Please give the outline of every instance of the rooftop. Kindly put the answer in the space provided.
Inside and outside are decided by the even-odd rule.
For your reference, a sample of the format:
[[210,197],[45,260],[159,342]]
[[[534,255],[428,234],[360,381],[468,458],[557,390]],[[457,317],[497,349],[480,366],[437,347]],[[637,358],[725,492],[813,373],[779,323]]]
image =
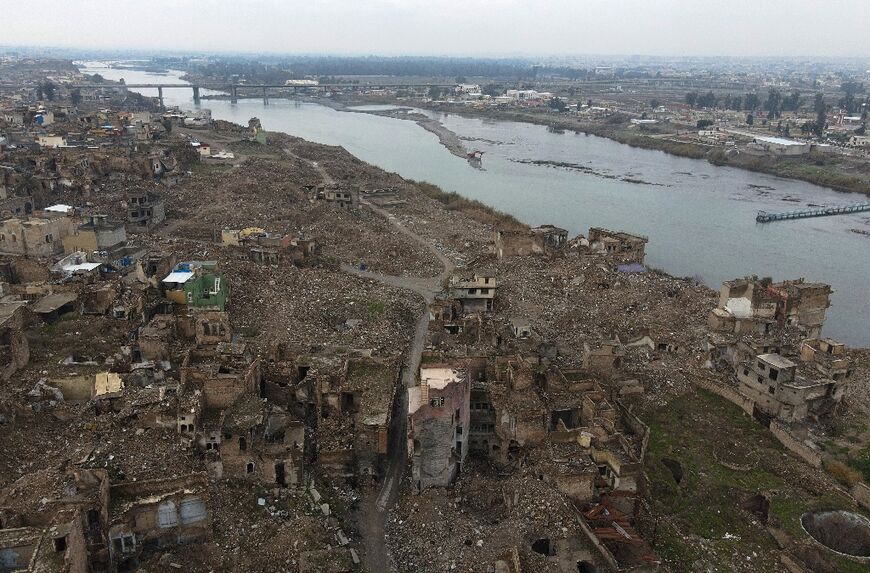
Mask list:
[[781,370],[784,369],[794,368],[797,366],[795,363],[779,354],[773,353],[769,353],[767,354],[759,355],[758,359],[763,361],[776,368]]

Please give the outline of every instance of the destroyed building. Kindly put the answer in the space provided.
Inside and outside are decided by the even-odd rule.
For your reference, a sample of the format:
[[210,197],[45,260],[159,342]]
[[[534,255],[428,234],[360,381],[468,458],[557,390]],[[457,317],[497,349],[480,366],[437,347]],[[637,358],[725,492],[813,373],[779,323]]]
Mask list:
[[127,196],[127,222],[133,232],[148,232],[165,220],[166,216],[164,199],[156,193],[145,191],[140,192],[130,192]]
[[587,239],[592,252],[609,256],[615,260],[625,263],[644,263],[646,243],[650,240],[644,236],[594,227],[589,230]]
[[720,290],[719,305],[712,310],[708,319],[708,326],[712,331],[740,334],[769,334],[777,328],[794,327],[800,329],[809,338],[819,338],[825,320],[826,310],[830,305],[831,286],[820,283],[807,283],[803,279],[774,283],[768,278],[747,277],[724,282]]
[[306,187],[310,200],[315,201],[323,201],[329,204],[334,205],[342,209],[357,209],[359,205],[360,197],[359,189],[355,187],[344,187],[329,185],[315,185]]
[[499,259],[507,257],[518,256],[538,255],[555,252],[567,244],[567,230],[550,225],[545,225],[527,230],[500,230],[496,232],[495,241],[496,254]]
[[73,231],[73,220],[65,216],[40,216],[34,215],[25,219],[9,218],[0,221],[0,252],[16,255],[47,258],[63,253],[64,246],[63,239]]
[[259,359],[254,357],[244,343],[219,343],[213,348],[193,348],[189,350],[182,364],[180,371],[181,384],[187,388],[201,390],[204,409],[222,410],[229,407],[245,394],[260,396],[262,392],[262,379]]
[[29,311],[24,301],[18,301],[4,302],[0,301],[0,381],[9,380],[17,371],[28,363],[30,354],[28,341],[25,332],[25,328]]
[[798,371],[798,364],[778,354],[769,353],[757,356],[754,360],[737,366],[737,376],[740,392],[753,401],[756,408],[768,416],[788,422],[798,422],[808,418],[817,419],[830,415],[842,399],[845,389],[846,377],[836,380],[821,375],[815,376],[812,372]]
[[463,312],[468,313],[492,311],[497,287],[497,283],[494,273],[487,271],[479,271],[474,273],[470,279],[465,279],[458,275],[452,276],[450,284],[450,296],[459,301]]
[[108,258],[114,259],[116,254],[126,245],[127,238],[125,225],[121,222],[109,220],[108,215],[89,215],[84,223],[79,225],[67,236],[63,240],[64,252],[68,254],[76,252],[95,253],[105,253]]
[[283,487],[292,487],[302,483],[304,436],[304,423],[293,420],[283,408],[270,404],[255,394],[245,393],[216,417],[205,414],[201,422],[200,446],[206,450],[210,475],[215,478],[235,478],[250,479]]
[[454,364],[426,364],[421,366],[419,385],[408,389],[408,451],[412,461],[411,478],[419,490],[433,486],[446,486],[456,479],[461,470],[461,466],[468,452],[467,444],[470,422],[471,374],[467,363],[458,362]]
[[802,362],[809,365],[817,371],[820,375],[838,382],[850,379],[854,371],[854,365],[852,359],[847,355],[845,344],[829,338],[822,339],[807,339],[802,342],[800,350],[800,358]]
[[207,479],[204,474],[193,474],[176,478],[149,480],[112,484],[108,492],[109,504],[102,510],[108,513],[107,526],[110,559],[114,571],[135,571],[140,562],[155,553],[164,551],[168,548],[206,541],[211,538],[211,520]]
[[389,442],[393,408],[399,386],[399,368],[395,359],[354,357],[346,359],[338,376],[320,376],[315,383],[316,400],[318,413],[317,436],[318,461],[334,475],[346,477],[355,475],[377,477],[381,476]]

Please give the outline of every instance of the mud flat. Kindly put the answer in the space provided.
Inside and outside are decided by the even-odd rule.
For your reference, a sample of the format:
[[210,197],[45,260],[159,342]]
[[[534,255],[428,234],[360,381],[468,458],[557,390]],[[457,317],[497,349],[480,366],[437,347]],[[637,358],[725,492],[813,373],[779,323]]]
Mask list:
[[427,131],[434,134],[439,138],[439,142],[452,154],[465,159],[468,153],[461,138],[454,132],[444,126],[439,120],[431,118],[423,114],[414,111],[410,108],[401,108],[386,110],[361,110],[343,107],[341,111],[350,111],[358,113],[365,113],[398,119],[414,121],[418,125]]
[[607,179],[617,180],[633,184],[666,187],[670,186],[663,184],[650,182],[630,176],[630,174],[620,176],[596,170],[585,165],[568,162],[544,160],[532,160],[528,159],[524,160],[512,159],[510,160],[518,163],[542,166],[581,172]]

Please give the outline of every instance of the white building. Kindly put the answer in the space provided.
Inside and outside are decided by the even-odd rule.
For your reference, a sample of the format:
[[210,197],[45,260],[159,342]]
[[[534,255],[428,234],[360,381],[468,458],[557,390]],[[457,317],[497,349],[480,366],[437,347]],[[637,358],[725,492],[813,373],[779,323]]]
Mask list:
[[750,148],[759,151],[767,152],[776,155],[797,156],[809,153],[811,147],[810,143],[777,137],[760,136],[755,138],[752,144],[750,144]]

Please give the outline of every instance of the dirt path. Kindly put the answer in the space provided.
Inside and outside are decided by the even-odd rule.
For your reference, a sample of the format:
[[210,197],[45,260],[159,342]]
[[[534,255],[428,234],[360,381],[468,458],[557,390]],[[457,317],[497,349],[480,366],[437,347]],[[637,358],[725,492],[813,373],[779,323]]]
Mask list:
[[[410,229],[402,225],[391,213],[362,199],[360,205],[385,218],[410,240],[417,243],[435,255],[443,267],[443,271],[437,276],[424,278],[386,275],[363,270],[348,264],[341,264],[342,272],[377,281],[390,286],[410,290],[420,295],[424,303],[415,326],[414,335],[406,353],[403,368],[403,385],[393,408],[389,437],[387,457],[382,480],[373,488],[365,493],[357,517],[365,548],[364,559],[367,571],[371,573],[384,573],[396,571],[386,548],[385,525],[389,511],[397,501],[400,484],[407,461],[407,388],[416,385],[416,375],[424,349],[428,325],[428,305],[442,289],[442,283],[454,270],[455,264],[431,243]],[[284,148],[286,155],[307,162],[318,171],[324,185],[332,185],[336,181],[318,162],[304,159],[294,154],[290,148]]]
[[407,454],[407,388],[416,385],[416,375],[424,348],[428,326],[428,304],[433,301],[445,278],[449,276],[455,267],[454,263],[430,243],[416,233],[400,224],[390,213],[362,200],[363,205],[388,219],[402,233],[432,252],[440,261],[444,269],[438,276],[425,278],[394,276],[368,272],[348,265],[342,265],[342,270],[354,275],[378,281],[388,285],[411,290],[419,294],[425,302],[415,328],[414,336],[406,354],[401,392],[393,410],[386,466],[382,480],[376,488],[366,493],[361,508],[359,522],[365,545],[365,563],[370,573],[393,572],[395,568],[389,557],[385,540],[385,525],[389,511],[398,499],[399,487],[406,464]]

